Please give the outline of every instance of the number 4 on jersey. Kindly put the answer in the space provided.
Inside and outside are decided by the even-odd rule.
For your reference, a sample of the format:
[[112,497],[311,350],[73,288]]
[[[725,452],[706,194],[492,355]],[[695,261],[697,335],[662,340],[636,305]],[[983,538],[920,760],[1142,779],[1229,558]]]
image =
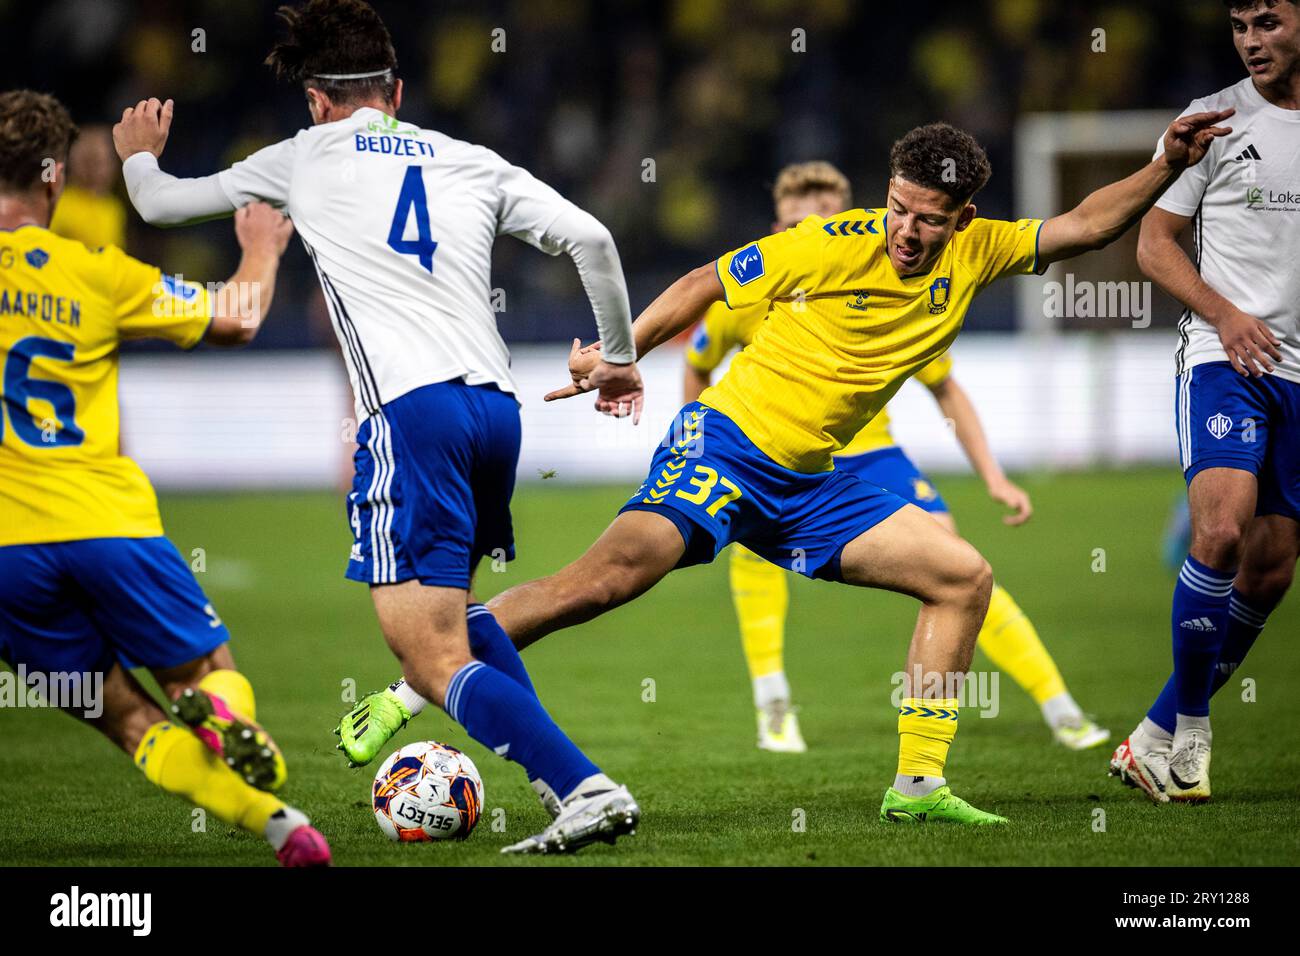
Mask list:
[[[404,255],[416,255],[422,267],[431,273],[433,268],[433,255],[438,245],[431,237],[427,198],[422,176],[422,166],[410,165],[406,170],[387,241],[388,245],[397,252]],[[409,240],[404,237],[412,209],[415,214],[417,237]]]

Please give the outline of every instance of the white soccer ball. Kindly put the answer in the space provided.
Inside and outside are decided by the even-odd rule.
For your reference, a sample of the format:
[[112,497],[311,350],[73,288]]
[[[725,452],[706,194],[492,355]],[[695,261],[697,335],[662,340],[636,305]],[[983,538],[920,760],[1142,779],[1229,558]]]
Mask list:
[[437,742],[427,741],[407,745],[389,756],[375,776],[372,794],[372,807],[380,827],[391,840],[401,842],[419,842],[466,838],[475,827],[483,809],[483,784],[473,761],[458,749]]

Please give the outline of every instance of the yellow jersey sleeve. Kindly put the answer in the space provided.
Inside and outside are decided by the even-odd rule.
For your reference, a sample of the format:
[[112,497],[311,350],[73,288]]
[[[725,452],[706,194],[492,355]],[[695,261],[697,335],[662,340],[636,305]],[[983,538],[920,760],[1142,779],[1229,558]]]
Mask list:
[[765,299],[753,305],[733,310],[722,302],[716,302],[710,307],[692,332],[685,356],[688,365],[700,372],[709,373],[715,370],[733,349],[746,347],[752,340],[758,328],[766,318],[769,304]]
[[812,294],[816,289],[821,274],[826,235],[820,227],[824,219],[811,215],[796,227],[767,236],[719,258],[715,265],[725,293],[727,306],[732,310],[756,305],[762,301]]
[[1035,274],[1038,269],[1038,240],[1043,221],[1038,219],[1023,219],[1016,222],[975,218],[960,235],[958,256],[973,274],[979,289],[1005,276]]
[[952,360],[946,353],[939,356],[920,369],[914,376],[917,381],[931,389],[935,388],[948,379],[952,372]]
[[199,283],[186,282],[131,257],[115,247],[107,247],[102,252],[110,286],[108,296],[122,338],[161,338],[187,349],[197,346],[204,336],[212,317],[212,301],[207,289]]

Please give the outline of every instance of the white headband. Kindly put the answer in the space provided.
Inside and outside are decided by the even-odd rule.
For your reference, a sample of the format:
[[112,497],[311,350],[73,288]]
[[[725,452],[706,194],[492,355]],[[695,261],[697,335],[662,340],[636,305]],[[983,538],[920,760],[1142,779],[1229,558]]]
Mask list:
[[314,78],[329,80],[351,80],[377,77],[391,74],[391,68],[385,68],[385,69],[369,72],[346,74],[312,74]]

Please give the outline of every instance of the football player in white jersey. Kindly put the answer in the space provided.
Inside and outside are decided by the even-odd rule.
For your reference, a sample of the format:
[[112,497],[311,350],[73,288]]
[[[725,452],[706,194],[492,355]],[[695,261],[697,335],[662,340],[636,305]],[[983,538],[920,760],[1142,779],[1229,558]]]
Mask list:
[[[563,851],[633,831],[640,812],[629,792],[605,776],[558,728],[540,704],[512,643],[470,590],[473,570],[484,555],[511,559],[515,550],[509,509],[519,449],[520,422],[507,351],[490,306],[491,251],[497,235],[513,235],[550,254],[569,253],[579,270],[606,347],[593,377],[602,413],[638,415],[643,397],[630,326],[630,306],[618,254],[609,232],[595,219],[493,151],[397,120],[403,92],[391,39],[380,17],[363,0],[311,0],[298,8],[280,8],[287,34],[266,60],[280,77],[302,85],[314,125],[210,177],[177,180],[157,166],[172,120],[172,104],[149,100],[127,110],[114,132],[131,200],[144,219],[158,225],[176,225],[224,215],[258,199],[287,212],[315,265],[347,365],[360,424],[355,479],[346,507],[355,540],[346,576],[368,583],[382,629],[406,680],[362,701],[336,730],[353,766],[374,759],[364,740],[385,740],[430,700],[442,707],[482,745],[522,765],[556,820],[543,832],[506,849],[525,852]],[[364,734],[371,721],[385,725],[384,735]]]
[[[1186,170],[1143,220],[1138,255],[1142,270],[1184,306],[1177,357],[1176,418],[1181,463],[1188,486],[1192,531],[1190,552],[1180,572],[1173,599],[1174,672],[1142,723],[1112,755],[1111,771],[1156,801],[1204,802],[1210,797],[1210,696],[1230,678],[1291,584],[1300,550],[1300,268],[1300,45],[1300,7],[1295,0],[1226,0],[1236,48],[1250,75],[1231,87],[1192,102],[1187,111],[1234,110],[1231,135],[1215,140],[1204,162]],[[1194,230],[1194,263],[1176,240],[1189,226]]]

